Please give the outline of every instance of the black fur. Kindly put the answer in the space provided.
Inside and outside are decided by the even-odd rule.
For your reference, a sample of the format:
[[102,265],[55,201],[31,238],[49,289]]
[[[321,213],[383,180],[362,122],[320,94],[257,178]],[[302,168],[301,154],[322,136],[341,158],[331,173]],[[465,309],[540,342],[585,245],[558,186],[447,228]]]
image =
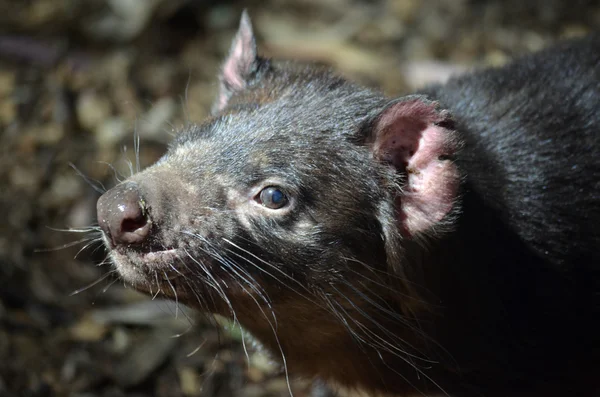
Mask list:
[[[390,100],[320,69],[257,59],[258,71],[240,92],[227,90],[227,106],[206,123],[183,130],[160,163],[133,177],[153,225],[151,236],[141,245],[113,247],[113,259],[124,278],[144,291],[160,290],[166,295],[205,310],[232,316],[253,332],[276,357],[284,354],[289,370],[370,390],[401,395],[411,392],[448,393],[461,396],[591,396],[600,393],[597,377],[600,370],[600,71],[600,36],[596,35],[532,55],[503,68],[477,72],[422,91],[423,100],[436,101],[453,116],[450,124],[463,144],[453,158],[463,178],[454,210],[435,228],[416,239],[404,237],[398,228],[397,199],[406,187],[406,175],[374,159],[369,140],[375,116],[385,109]],[[279,186],[292,201],[289,211],[267,212],[251,205],[259,188],[273,184]],[[179,258],[165,263],[150,262],[142,255],[163,248],[178,248]]]
[[494,380],[516,390],[536,379],[547,382],[550,395],[584,395],[583,390],[599,390],[593,375],[600,369],[600,190],[600,36],[596,35],[583,40],[566,43],[520,60],[503,68],[482,71],[452,80],[445,85],[424,90],[424,94],[437,100],[452,113],[465,145],[456,162],[466,177],[461,217],[455,234],[448,237],[442,251],[429,253],[437,256],[445,285],[442,303],[453,308],[452,321],[462,318],[462,326],[455,331],[471,342],[454,350],[454,358],[464,366],[471,366],[480,383],[490,382],[487,366],[504,375]]

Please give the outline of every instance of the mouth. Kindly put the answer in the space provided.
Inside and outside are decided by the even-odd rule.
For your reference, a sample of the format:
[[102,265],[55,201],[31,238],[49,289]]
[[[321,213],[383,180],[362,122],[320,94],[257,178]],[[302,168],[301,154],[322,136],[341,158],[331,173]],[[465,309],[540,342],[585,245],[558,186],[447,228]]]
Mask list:
[[139,255],[141,260],[145,263],[151,265],[156,264],[160,264],[171,263],[180,258],[178,249],[172,248],[170,249],[160,250],[156,251],[152,251],[145,253],[140,253]]
[[117,248],[111,250],[111,257],[121,277],[128,281],[138,283],[143,280],[150,282],[154,282],[157,278],[166,281],[170,281],[184,275],[178,270],[179,266],[182,261],[183,254],[180,249],[172,248],[142,252],[131,248]]
[[[198,296],[209,296],[210,292],[202,281],[190,271],[190,265],[183,260],[189,256],[183,248],[172,248],[142,252],[131,248],[117,248],[110,251],[111,259],[121,279],[138,291],[153,296],[161,296],[168,299],[175,299],[179,302],[193,305],[199,302]],[[203,311],[218,312],[216,306],[209,309],[204,302],[199,305]]]

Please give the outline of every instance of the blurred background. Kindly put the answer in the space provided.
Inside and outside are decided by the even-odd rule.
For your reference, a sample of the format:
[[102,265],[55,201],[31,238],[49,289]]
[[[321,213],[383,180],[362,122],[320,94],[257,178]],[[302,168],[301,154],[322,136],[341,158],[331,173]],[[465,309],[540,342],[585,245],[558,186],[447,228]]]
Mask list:
[[[260,0],[250,1],[177,0],[0,0],[0,396],[61,396],[84,397],[107,396],[288,396],[286,381],[278,367],[246,340],[248,357],[244,351],[240,329],[220,328],[195,314],[165,302],[150,301],[113,278],[104,278],[111,265],[100,265],[106,252],[90,233],[68,233],[56,229],[85,228],[95,223],[95,203],[100,193],[91,185],[110,187],[116,183],[115,172],[129,175],[127,159],[133,160],[134,130],[141,137],[140,163],[143,168],[158,159],[174,131],[187,121],[200,121],[207,115],[216,91],[216,74],[237,27],[242,8],[249,9],[262,53],[268,56],[309,60],[334,67],[344,75],[392,95],[404,94],[423,85],[481,65],[502,65],[512,56],[538,50],[559,39],[581,36],[600,26],[600,0]],[[307,381],[295,380],[292,387],[296,396],[306,396]],[[89,184],[79,173],[96,182]]]

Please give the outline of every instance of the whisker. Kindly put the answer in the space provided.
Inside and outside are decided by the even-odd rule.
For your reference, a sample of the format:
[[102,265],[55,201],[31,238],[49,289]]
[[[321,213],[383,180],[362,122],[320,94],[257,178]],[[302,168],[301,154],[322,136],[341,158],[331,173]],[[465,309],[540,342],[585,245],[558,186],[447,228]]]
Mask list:
[[[102,291],[102,293],[106,293],[110,287],[116,283],[120,279],[116,278],[110,282]],[[116,271],[115,269],[114,271]]]
[[[212,243],[202,236],[184,231],[182,233],[186,234],[199,239],[213,250],[210,251],[201,247],[200,248],[201,250],[216,260],[220,264],[230,268],[234,271],[236,276],[240,278],[262,298],[269,307],[271,306],[270,300],[265,296],[266,292],[254,278],[248,272],[233,261],[226,258],[219,254],[217,250]],[[240,272],[244,274],[243,277]]]
[[204,308],[208,309],[208,305],[206,303],[205,299],[199,295],[198,294],[195,289],[186,277],[185,281],[188,290],[192,292],[193,295],[195,296],[200,308]]
[[101,229],[99,226],[94,225],[84,228],[70,228],[66,229],[50,227],[51,226],[45,226],[50,230],[59,232],[76,233],[89,233],[96,232],[101,233]]
[[190,122],[190,121],[188,105],[189,103],[189,88],[191,80],[191,69],[189,69],[188,73],[188,77],[185,88],[183,101],[185,102],[183,103],[182,104],[182,108],[186,125],[187,128],[191,123]]
[[[250,274],[237,264],[233,261],[226,261],[222,263],[228,267],[227,270],[232,271],[234,275],[238,277],[248,285],[264,302],[272,310],[272,305],[271,301],[268,297],[266,292]],[[241,271],[246,277],[240,274]]]
[[191,352],[186,355],[186,357],[190,357],[197,353],[204,345],[207,341],[207,339],[205,339],[202,343]]
[[94,244],[99,244],[94,251],[101,247],[104,247],[102,238],[96,238],[91,241],[84,246],[75,254],[74,258],[77,258],[79,254],[89,247]]
[[188,320],[188,328],[186,328],[186,330],[179,333],[174,334],[170,337],[175,338],[179,338],[185,335],[191,331],[194,327],[194,322],[192,318],[186,315],[186,317]]
[[[262,307],[253,295],[249,293],[243,285],[239,284],[243,291],[252,299],[259,309],[272,331],[275,340],[281,355],[282,362],[288,389],[291,397],[293,397],[293,393],[291,389],[291,384],[288,370],[287,361],[284,351],[278,336],[276,328],[271,321],[267,316]],[[273,311],[270,312],[274,315]]]
[[[362,331],[369,330],[363,324],[358,321],[348,314],[344,307],[338,302],[334,301],[330,301],[331,303],[337,305],[338,309],[345,313],[348,318],[352,319],[355,325],[359,327]],[[385,361],[377,348],[379,344],[374,344],[370,342],[366,342],[361,336],[359,339],[369,346],[376,350],[382,362],[385,364]],[[404,361],[412,367],[415,368],[413,363],[407,359],[397,354],[393,354],[397,357]],[[418,391],[419,389],[408,380],[405,376],[400,373],[397,374],[410,385]]]
[[[443,388],[421,369],[412,362],[411,358],[417,358],[423,360],[422,358],[410,354],[398,348],[382,338],[367,327],[359,322],[351,316],[349,316],[353,321],[363,332],[367,332],[372,337],[379,339],[381,341],[374,345],[370,342],[369,345],[374,348],[378,353],[382,362],[387,367],[402,378],[418,392],[423,395],[425,395],[420,389],[413,384],[404,376],[399,372],[390,367],[385,361],[379,350],[375,347],[380,347],[389,353],[397,357],[409,365],[417,371],[417,373],[421,375],[434,385],[443,393],[447,396],[450,396]],[[345,309],[337,301],[331,301],[336,304],[342,311],[348,315]],[[380,342],[385,343],[381,346]],[[390,351],[390,347],[394,349]],[[409,357],[404,357],[405,354]],[[397,352],[403,353],[401,355]],[[429,363],[435,363],[434,361]]]
[[260,296],[269,307],[271,307],[270,299],[267,298],[267,294],[263,287],[257,282],[251,274],[233,261],[226,258],[219,254],[212,244],[203,237],[197,236],[210,247],[215,251],[210,252],[207,250],[200,248],[205,252],[210,255],[214,258],[222,265],[226,266],[229,270],[233,271],[235,276],[239,277],[241,279],[255,292]]
[[[104,244],[100,244],[94,248],[91,252],[90,254],[93,255],[100,249],[105,248],[105,245]],[[109,255],[107,252],[107,257],[108,259]]]
[[[397,274],[394,274],[383,270],[377,269],[355,258],[346,257],[342,257],[342,259],[362,265],[365,269],[375,274],[379,274],[386,279],[391,279],[389,278],[395,279],[403,283],[411,284],[418,287],[422,287],[422,285],[416,283],[412,280],[408,279]],[[414,297],[403,294],[405,296],[409,298],[414,299]],[[394,290],[395,293],[401,294],[401,292]]]
[[[331,313],[333,313],[336,318],[338,318],[349,332],[352,337],[355,341],[359,342],[357,345],[360,349],[364,351],[364,348],[362,348],[362,344],[368,345],[367,341],[366,341],[359,335],[356,332],[350,325],[347,320],[334,306],[334,301],[331,300],[331,298],[324,294],[323,299],[327,303]],[[339,305],[339,302],[335,302],[336,305]]]
[[168,277],[168,276],[164,270],[163,272],[164,278],[171,289],[174,295],[175,305],[175,318],[179,317],[178,316],[179,306],[178,295],[176,289],[171,282]]
[[[257,305],[267,320],[274,331],[277,329],[277,319],[266,293],[249,273],[233,261],[229,260],[222,256],[216,251],[209,250],[201,247],[200,249],[219,263],[222,269],[226,271],[232,275],[239,286]],[[226,296],[224,290],[220,296],[225,298],[231,311],[233,319],[233,323],[240,328],[242,346],[244,350],[248,363],[250,363],[249,355],[246,344],[244,331],[232,305]],[[269,308],[275,325],[269,319],[259,303],[250,292],[242,283],[242,282],[261,298]],[[206,267],[194,258],[184,249],[187,255],[200,266],[203,271],[213,280],[215,284],[218,284]],[[201,240],[210,248],[214,247],[209,241],[202,236],[189,233],[190,232],[182,232]]]
[[237,323],[237,324],[240,330],[241,339],[243,350],[244,351],[247,363],[247,365],[250,365],[250,360],[248,350],[246,345],[245,338],[244,330],[242,326],[238,320]]
[[96,163],[103,164],[109,167],[113,172],[113,176],[118,183],[121,183],[121,181],[127,178],[119,172],[112,164],[104,161],[96,161]]
[[91,240],[91,243],[98,241],[98,237],[88,237],[90,238],[86,238],[67,243],[57,247],[49,248],[39,248],[34,250],[34,252],[38,253],[51,252],[57,251],[71,247],[83,243],[90,242]]
[[[345,280],[343,280],[344,285],[348,287],[362,299],[384,313],[390,318],[396,321],[400,324],[404,326],[412,326],[409,320],[397,312],[392,309],[386,301],[387,308],[372,299],[366,294],[357,288],[351,283]],[[368,292],[372,292],[360,279],[359,282],[364,289]],[[377,294],[373,294],[373,296],[377,296]]]
[[76,290],[70,293],[69,296],[73,296],[89,289],[103,281],[118,271],[115,270],[111,270],[103,275],[98,279],[91,283],[86,286]]
[[95,190],[101,194],[103,194],[107,190],[101,182],[97,180],[88,177],[76,167],[73,163],[69,162],[69,166],[74,169],[77,174],[87,183]]
[[[330,286],[342,297],[362,316],[385,334],[393,338],[397,338],[397,336],[386,328],[372,317],[340,291],[336,287],[332,285]],[[435,363],[437,362],[420,357],[403,350],[386,340],[376,333],[369,328],[365,326],[365,330],[390,348],[396,350],[401,353],[409,357],[418,359],[425,362],[430,363]],[[414,347],[404,341],[401,342],[405,344],[409,347],[418,350]],[[405,325],[404,321],[402,324]],[[365,295],[361,293],[361,295]]]
[[207,268],[201,263],[191,256],[192,255],[183,248],[183,250],[188,257],[198,265],[202,273],[198,273],[195,269],[191,269],[183,260],[182,258],[178,258],[183,266],[185,266],[188,271],[193,274],[197,277],[201,278],[203,282],[209,286],[217,291],[217,293],[221,295],[221,291],[219,284],[215,279],[211,279]]
[[155,280],[157,288],[157,291],[155,295],[153,295],[152,300],[156,299],[156,298],[161,292],[162,291],[160,287],[161,285],[161,284],[158,278],[158,273],[156,272],[154,272]]
[[215,283],[214,287],[217,292],[226,303],[230,309],[232,316],[236,316],[232,305],[229,299],[222,288],[219,285],[217,281],[208,270],[204,265],[190,255],[188,251],[184,249],[184,251],[192,261],[199,265],[201,270]]
[[[139,173],[140,171],[140,136],[138,126],[136,121],[134,128],[134,146],[135,166],[136,172]],[[133,171],[132,174],[133,176]]]
[[[133,176],[135,174],[133,164],[129,158],[127,156],[127,147],[128,146],[124,145],[121,150],[122,156],[123,156],[122,159],[128,167],[130,174],[130,176]],[[137,123],[135,128],[134,126],[134,131],[137,127]]]
[[[282,270],[266,261],[247,250],[241,247],[229,240],[225,238],[223,238],[224,241],[238,249],[243,252],[251,256],[255,259],[281,274],[288,279],[299,286],[308,293],[311,294],[313,293],[308,288],[298,281],[284,272]],[[315,301],[308,296],[304,295],[287,284],[283,282],[271,273],[259,266],[254,263],[247,258],[231,250],[227,250],[227,251],[245,261],[250,264],[256,268],[260,271],[268,275],[303,298],[316,305],[322,308],[324,307],[321,304]]]

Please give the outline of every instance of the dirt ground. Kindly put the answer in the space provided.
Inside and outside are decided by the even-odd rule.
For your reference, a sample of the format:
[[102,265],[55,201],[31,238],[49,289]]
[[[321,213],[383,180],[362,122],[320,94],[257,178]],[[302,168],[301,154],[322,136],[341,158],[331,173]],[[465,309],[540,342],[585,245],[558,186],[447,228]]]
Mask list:
[[[255,25],[260,51],[268,56],[311,60],[334,67],[345,75],[395,96],[477,65],[502,65],[512,56],[540,49],[561,38],[580,36],[600,26],[600,1],[585,0],[269,0],[261,1],[165,0],[0,0],[0,396],[60,396],[83,397],[108,396],[289,396],[282,370],[248,340],[244,351],[241,332],[220,319],[221,325],[167,302],[151,301],[107,274],[112,266],[103,262],[106,253],[94,234],[60,231],[69,228],[84,229],[95,223],[95,203],[102,189],[115,185],[118,174],[130,175],[127,159],[132,159],[134,130],[141,136],[141,167],[154,163],[179,127],[206,117],[216,92],[216,75],[236,29],[242,9],[247,8]],[[294,396],[307,395],[307,380],[292,380]]]

